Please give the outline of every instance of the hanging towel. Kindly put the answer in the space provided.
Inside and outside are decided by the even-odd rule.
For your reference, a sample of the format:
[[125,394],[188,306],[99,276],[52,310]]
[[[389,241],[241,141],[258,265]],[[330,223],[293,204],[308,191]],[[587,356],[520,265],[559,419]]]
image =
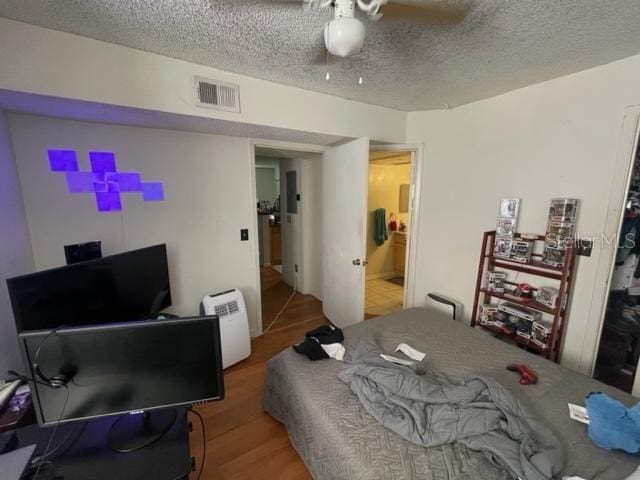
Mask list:
[[374,240],[377,246],[380,246],[384,244],[388,237],[387,230],[386,217],[386,213],[384,208],[379,208],[374,211],[375,222],[374,225]]

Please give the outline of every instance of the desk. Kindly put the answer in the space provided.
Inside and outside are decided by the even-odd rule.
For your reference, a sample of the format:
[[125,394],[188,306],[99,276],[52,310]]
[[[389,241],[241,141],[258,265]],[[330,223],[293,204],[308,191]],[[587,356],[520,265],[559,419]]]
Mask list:
[[[189,425],[186,408],[179,408],[177,420],[169,432],[158,442],[138,452],[123,454],[113,452],[106,446],[107,432],[115,417],[107,417],[86,422],[86,427],[82,430],[82,422],[77,423],[61,424],[52,445],[52,449],[69,434],[70,430],[76,429],[78,433],[73,434],[69,443],[81,432],[80,437],[69,447],[65,446],[50,459],[55,467],[55,474],[65,480],[173,480],[186,473],[191,461],[189,442]],[[49,440],[53,427],[41,428],[36,424],[23,427],[16,431],[18,441],[17,448],[34,443],[38,445],[36,452],[41,453]],[[46,480],[51,477],[44,475],[44,466],[37,480]],[[6,432],[3,437],[10,436],[12,432]]]

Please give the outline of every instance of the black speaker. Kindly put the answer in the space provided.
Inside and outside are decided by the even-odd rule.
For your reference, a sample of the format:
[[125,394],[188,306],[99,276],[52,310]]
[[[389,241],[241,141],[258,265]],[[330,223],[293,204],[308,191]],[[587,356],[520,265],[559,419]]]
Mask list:
[[84,261],[100,258],[102,257],[101,246],[101,241],[95,241],[93,242],[88,242],[80,244],[68,245],[64,245],[65,256],[67,265],[69,265]]

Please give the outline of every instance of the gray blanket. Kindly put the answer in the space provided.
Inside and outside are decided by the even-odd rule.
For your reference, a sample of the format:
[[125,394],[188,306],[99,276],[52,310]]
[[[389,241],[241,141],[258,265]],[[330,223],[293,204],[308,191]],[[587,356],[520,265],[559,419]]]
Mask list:
[[357,395],[365,410],[383,425],[414,444],[431,447],[458,442],[473,450],[481,451],[491,460],[497,462],[519,478],[530,480],[549,480],[561,472],[564,465],[564,451],[555,435],[541,422],[529,414],[513,395],[493,379],[485,377],[472,377],[461,383],[452,382],[447,377],[423,363],[406,366],[394,364],[380,357],[383,352],[369,336],[349,341],[344,363],[350,364],[337,375]]
[[[316,480],[512,480],[514,475],[490,460],[482,453],[457,442],[433,447],[423,447],[409,441],[384,426],[366,412],[356,395],[337,377],[345,363],[330,359],[314,362],[287,348],[268,362],[264,388],[263,405],[266,411],[285,425],[292,443]],[[359,337],[370,337],[385,351],[393,351],[399,343],[407,343],[426,354],[429,366],[458,382],[473,376],[493,378],[511,392],[525,408],[551,428],[567,452],[565,467],[558,477],[576,475],[591,480],[622,480],[637,468],[640,458],[622,453],[597,448],[587,435],[587,426],[569,418],[567,403],[583,404],[585,396],[593,391],[602,391],[628,405],[638,403],[632,396],[493,338],[439,313],[423,309],[410,309],[363,322],[344,329],[345,344]],[[511,363],[526,363],[535,371],[539,379],[538,384],[525,386],[518,384],[519,376],[504,367]]]

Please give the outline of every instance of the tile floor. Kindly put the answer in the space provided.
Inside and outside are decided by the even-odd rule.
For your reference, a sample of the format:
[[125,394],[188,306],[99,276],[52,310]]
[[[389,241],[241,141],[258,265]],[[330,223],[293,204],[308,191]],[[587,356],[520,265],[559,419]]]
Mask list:
[[402,309],[403,301],[403,287],[391,283],[383,279],[376,279],[374,280],[367,280],[365,286],[365,314],[370,315],[384,315]]

